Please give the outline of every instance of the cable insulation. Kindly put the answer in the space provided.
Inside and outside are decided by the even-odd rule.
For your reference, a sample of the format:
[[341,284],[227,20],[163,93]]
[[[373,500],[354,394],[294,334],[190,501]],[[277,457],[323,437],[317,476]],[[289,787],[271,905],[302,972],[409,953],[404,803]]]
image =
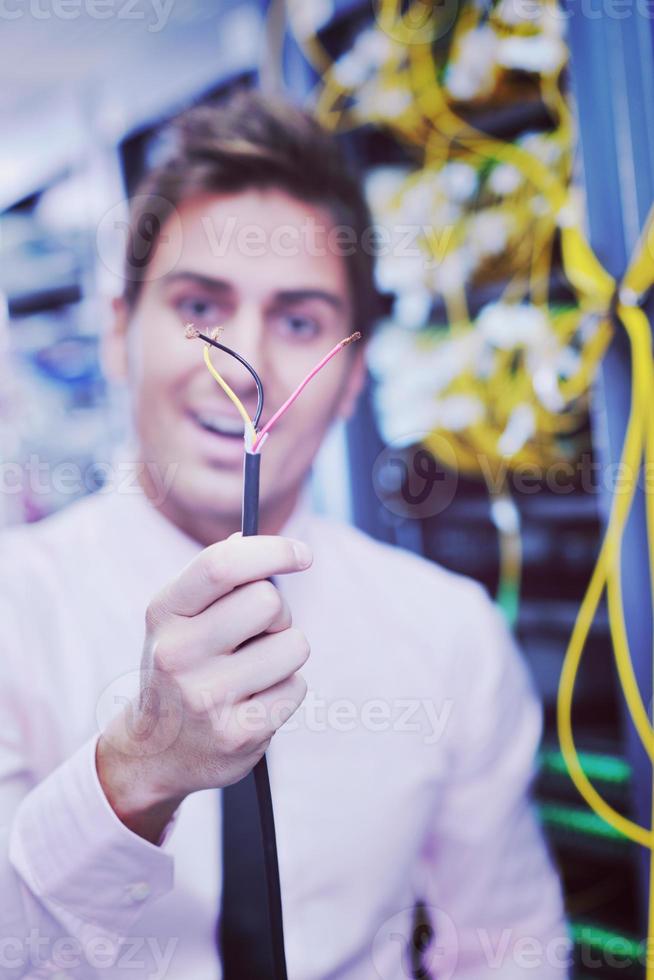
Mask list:
[[[270,922],[273,945],[273,958],[275,974],[275,980],[287,980],[287,973],[284,944],[282,905],[273,806],[266,758],[264,754],[254,768],[254,775],[264,853]],[[260,453],[246,452],[244,459],[243,499],[242,516],[242,535],[247,536],[257,535],[258,531],[258,523],[260,468],[261,457]]]

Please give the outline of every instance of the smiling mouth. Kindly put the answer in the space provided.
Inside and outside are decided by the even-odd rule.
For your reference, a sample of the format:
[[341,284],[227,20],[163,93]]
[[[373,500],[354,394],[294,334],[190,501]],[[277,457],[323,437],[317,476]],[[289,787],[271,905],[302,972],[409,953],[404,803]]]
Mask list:
[[229,417],[216,413],[204,413],[189,411],[190,417],[202,428],[214,434],[233,439],[243,439],[244,433],[244,427],[243,422],[239,419]]

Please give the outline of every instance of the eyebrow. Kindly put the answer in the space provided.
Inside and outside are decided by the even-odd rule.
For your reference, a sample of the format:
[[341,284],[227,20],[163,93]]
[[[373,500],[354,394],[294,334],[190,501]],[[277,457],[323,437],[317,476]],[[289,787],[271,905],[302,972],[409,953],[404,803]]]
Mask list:
[[[274,294],[274,302],[278,303],[295,304],[309,300],[322,300],[338,312],[345,312],[345,302],[340,296],[327,290],[310,287],[279,291]],[[234,287],[228,281],[189,271],[176,271],[163,277],[164,283],[168,284],[180,281],[190,281],[209,290],[222,293],[234,292]]]
[[286,303],[291,304],[313,299],[321,300],[333,307],[336,311],[341,312],[345,310],[345,304],[341,297],[329,291],[317,288],[304,288],[306,289],[286,290],[282,290],[275,294],[277,300]]
[[225,292],[234,290],[228,281],[215,278],[189,271],[177,271],[165,275],[163,278],[163,284],[173,284],[179,281],[190,281],[196,284],[215,291]]

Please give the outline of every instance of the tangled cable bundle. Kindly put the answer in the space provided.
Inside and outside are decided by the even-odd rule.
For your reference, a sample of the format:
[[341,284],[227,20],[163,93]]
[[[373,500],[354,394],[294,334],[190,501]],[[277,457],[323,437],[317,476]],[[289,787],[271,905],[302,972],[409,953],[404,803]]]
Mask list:
[[[572,780],[585,802],[618,833],[654,852],[654,810],[649,828],[622,816],[601,797],[582,768],[572,732],[572,708],[575,684],[585,646],[602,594],[606,591],[617,672],[629,712],[654,768],[654,730],[635,676],[625,624],[621,582],[621,543],[644,464],[649,566],[654,569],[654,495],[647,481],[654,461],[654,368],[650,325],[641,305],[654,283],[654,208],[650,214],[625,275],[618,283],[601,265],[582,230],[579,196],[572,182],[573,136],[571,116],[560,82],[568,60],[558,5],[552,0],[531,7],[528,19],[512,0],[502,0],[490,7],[467,4],[455,24],[451,6],[414,0],[403,13],[401,0],[379,0],[375,24],[361,32],[348,52],[333,61],[302,13],[301,0],[287,0],[288,21],[296,40],[321,77],[313,98],[316,114],[329,128],[346,130],[368,125],[384,128],[406,146],[417,167],[381,170],[369,181],[373,211],[389,229],[401,222],[419,228],[419,254],[412,262],[380,259],[380,285],[397,296],[393,316],[371,345],[371,368],[378,381],[377,404],[382,434],[396,446],[424,431],[424,444],[438,455],[445,440],[462,472],[487,476],[522,465],[576,458],[590,389],[615,330],[624,330],[631,349],[631,403],[621,460],[622,485],[614,495],[601,549],[564,658],[557,705],[560,744]],[[517,87],[544,106],[554,127],[547,133],[530,132],[511,142],[487,135],[464,118],[464,110],[507,104]],[[500,296],[472,318],[465,286],[479,286],[502,283]],[[551,271],[557,251],[573,301],[562,305],[551,300]],[[651,859],[648,943],[654,940],[654,863]],[[443,300],[448,323],[429,322],[435,295]],[[654,958],[647,956],[647,979],[654,980]],[[444,56],[443,39],[451,29],[451,40]]]

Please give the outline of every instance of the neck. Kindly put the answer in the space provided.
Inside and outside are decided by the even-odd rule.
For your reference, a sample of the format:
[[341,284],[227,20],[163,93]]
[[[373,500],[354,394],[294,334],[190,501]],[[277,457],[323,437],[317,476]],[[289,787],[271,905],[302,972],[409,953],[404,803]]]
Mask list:
[[[241,512],[219,514],[206,510],[193,510],[168,494],[162,502],[161,495],[149,483],[147,468],[139,475],[139,481],[144,492],[154,507],[185,534],[205,547],[224,539],[241,530]],[[268,502],[261,501],[259,515],[259,534],[271,535],[278,534],[284,526],[296,507],[300,493],[300,486],[282,497]]]

